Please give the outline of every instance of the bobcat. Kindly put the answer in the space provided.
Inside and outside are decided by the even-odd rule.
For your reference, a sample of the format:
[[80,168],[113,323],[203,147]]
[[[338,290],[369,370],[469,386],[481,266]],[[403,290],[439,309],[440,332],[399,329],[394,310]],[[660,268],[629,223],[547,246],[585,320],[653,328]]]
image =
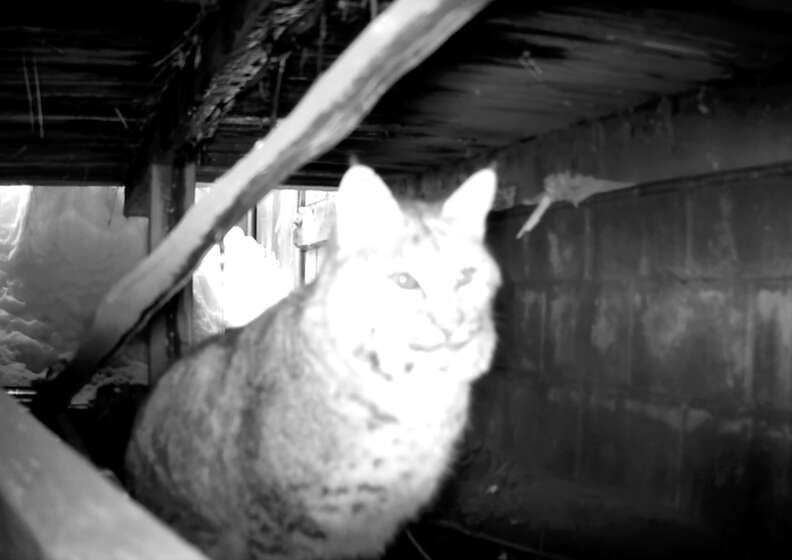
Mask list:
[[206,341],[168,369],[140,411],[127,454],[128,483],[134,496],[213,559],[336,559],[378,556],[405,523],[430,502],[451,463],[455,444],[466,424],[471,383],[488,369],[496,342],[491,305],[501,274],[484,245],[485,220],[493,202],[496,179],[493,169],[477,171],[443,202],[397,201],[375,171],[356,163],[343,176],[336,199],[336,229],[318,279],[290,294],[250,323]]

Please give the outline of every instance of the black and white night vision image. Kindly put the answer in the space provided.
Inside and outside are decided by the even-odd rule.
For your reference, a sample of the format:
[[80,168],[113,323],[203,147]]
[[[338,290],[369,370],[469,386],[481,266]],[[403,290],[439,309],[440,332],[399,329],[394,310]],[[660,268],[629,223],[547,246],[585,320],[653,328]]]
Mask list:
[[0,560],[577,560],[782,559],[792,555],[792,3],[782,0],[665,1],[519,0],[9,0],[0,19],[0,446]]

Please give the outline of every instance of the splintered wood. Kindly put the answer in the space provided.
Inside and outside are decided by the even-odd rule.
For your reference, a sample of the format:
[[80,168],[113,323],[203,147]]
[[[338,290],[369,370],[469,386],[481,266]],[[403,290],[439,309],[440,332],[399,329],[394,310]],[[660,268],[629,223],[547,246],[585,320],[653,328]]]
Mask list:
[[41,390],[34,407],[63,407],[89,379],[93,372],[145,324],[153,314],[185,284],[203,256],[218,239],[269,191],[279,185],[301,166],[334,146],[355,128],[385,92],[402,76],[420,63],[487,4],[490,0],[397,0],[373,21],[322,76],[316,81],[293,111],[233,167],[215,182],[212,192],[192,208],[152,253],[108,292],[99,306],[75,356],[62,373]]

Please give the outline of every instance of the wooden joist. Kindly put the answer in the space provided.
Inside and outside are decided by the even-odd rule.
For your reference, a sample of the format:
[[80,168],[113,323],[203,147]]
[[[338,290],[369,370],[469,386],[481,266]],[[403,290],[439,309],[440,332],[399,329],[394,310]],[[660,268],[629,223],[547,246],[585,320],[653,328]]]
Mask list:
[[127,174],[125,214],[143,216],[147,213],[145,171],[147,165],[163,153],[178,153],[193,149],[203,140],[213,135],[221,119],[232,107],[236,96],[253,82],[262,79],[263,72],[276,52],[279,42],[288,40],[291,30],[318,16],[323,2],[316,0],[294,0],[288,3],[280,2],[275,6],[271,0],[244,0],[222,2],[219,8],[208,12],[193,36],[185,38],[183,50],[188,53],[184,68],[177,72],[162,97],[157,113],[145,132],[143,143]]
[[73,359],[48,385],[42,387],[33,405],[38,410],[66,405],[98,368],[135,333],[187,282],[203,256],[217,240],[269,191],[278,186],[295,170],[332,147],[352,131],[393,83],[423,60],[490,0],[398,0],[373,21],[311,88],[293,111],[230,170],[216,181],[210,193],[192,208],[151,254],[110,289],[100,304]]
[[504,209],[520,205],[536,205],[549,190],[552,200],[579,203],[593,195],[643,184],[792,163],[792,107],[789,103],[792,86],[783,84],[752,87],[710,88],[662,99],[657,103],[624,113],[590,121],[539,136],[510,146],[496,153],[463,162],[458,166],[427,173],[415,184],[406,182],[394,185],[400,191],[418,190],[425,198],[437,197],[449,192],[471,172],[494,161],[498,170],[499,190],[495,208]]
[[310,205],[299,208],[299,223],[294,232],[294,243],[296,247],[305,250],[324,244],[330,237],[335,220],[335,201],[332,199],[326,199]]
[[[163,240],[195,200],[195,162],[178,162],[174,165],[163,163],[152,164],[149,171],[149,185],[150,203],[148,237],[149,253]],[[172,362],[179,358],[190,347],[192,340],[192,327],[193,305],[192,285],[189,280],[181,291],[156,313],[148,325],[148,365],[149,383],[154,384]]]

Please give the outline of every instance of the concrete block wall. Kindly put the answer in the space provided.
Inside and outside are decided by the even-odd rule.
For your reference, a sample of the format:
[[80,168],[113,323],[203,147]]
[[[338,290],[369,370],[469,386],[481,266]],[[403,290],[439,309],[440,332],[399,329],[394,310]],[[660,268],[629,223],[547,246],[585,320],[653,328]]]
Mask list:
[[759,170],[753,173],[654,185],[601,196],[576,207],[565,205],[553,208],[529,237],[514,239],[529,211],[516,209],[491,215],[489,238],[506,280],[497,302],[501,344],[493,371],[476,386],[474,417],[454,479],[440,501],[439,512],[530,545],[590,558],[677,558],[681,554],[717,552],[725,557],[792,550],[792,193],[792,177]]

